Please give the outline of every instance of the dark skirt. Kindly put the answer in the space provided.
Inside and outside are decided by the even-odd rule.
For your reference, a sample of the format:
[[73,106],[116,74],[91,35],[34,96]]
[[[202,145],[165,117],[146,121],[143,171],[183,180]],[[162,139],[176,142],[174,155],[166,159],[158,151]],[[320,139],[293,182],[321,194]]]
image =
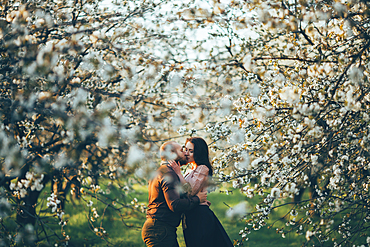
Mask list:
[[184,221],[183,230],[185,242],[187,247],[218,247],[232,247],[233,245],[225,230],[216,216],[213,212],[208,206],[204,205],[200,205],[192,210],[186,212]]

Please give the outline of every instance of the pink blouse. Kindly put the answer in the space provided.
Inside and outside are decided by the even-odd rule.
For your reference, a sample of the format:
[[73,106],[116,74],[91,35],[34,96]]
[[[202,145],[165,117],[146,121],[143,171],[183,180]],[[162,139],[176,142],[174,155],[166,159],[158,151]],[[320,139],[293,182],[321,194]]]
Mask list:
[[[191,194],[192,196],[197,194],[198,192],[202,191],[206,191],[208,176],[209,168],[204,165],[200,165],[196,167],[196,168],[185,175],[185,180],[190,184],[192,189]],[[205,202],[200,204],[201,205],[209,205]]]

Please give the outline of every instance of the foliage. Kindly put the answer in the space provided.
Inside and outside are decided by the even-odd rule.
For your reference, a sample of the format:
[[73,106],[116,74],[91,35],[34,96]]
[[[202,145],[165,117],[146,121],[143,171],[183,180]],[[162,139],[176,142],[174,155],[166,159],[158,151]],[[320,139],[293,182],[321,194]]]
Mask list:
[[[104,210],[106,211],[104,218],[100,219],[106,231],[109,235],[106,240],[101,239],[92,232],[89,225],[88,220],[84,214],[84,209],[88,205],[82,201],[75,201],[75,204],[66,205],[65,214],[68,219],[68,227],[65,228],[66,234],[70,236],[68,243],[69,246],[81,246],[85,245],[102,246],[107,246],[107,242],[114,246],[144,246],[141,236],[141,227],[145,220],[145,214],[140,214],[130,218],[125,222],[134,226],[129,228],[123,227],[117,216],[114,212],[108,214],[109,208],[105,209],[103,204],[91,197],[93,203],[92,207],[97,208],[98,215],[103,215]],[[242,201],[248,200],[248,204],[251,205],[258,202],[259,198],[248,199],[245,195],[236,189],[230,188],[228,195],[225,193],[225,188],[209,193],[207,198],[212,202],[211,208],[221,222],[229,236],[233,240],[239,238],[239,232],[245,223],[238,218],[229,218],[225,212],[228,208],[236,206]],[[268,245],[279,246],[301,246],[301,241],[304,236],[297,236],[293,233],[286,236],[286,238],[278,237],[275,233],[275,229],[264,228],[258,231],[253,231],[248,235],[249,239],[244,246],[264,246]],[[135,186],[135,196],[139,202],[147,202],[147,185],[143,186]],[[269,223],[275,221],[284,213],[284,210],[278,209],[273,210]],[[180,247],[185,247],[181,223],[177,231],[178,239]],[[120,197],[119,191],[111,191],[116,197]],[[58,228],[60,226],[56,225],[52,227]],[[48,197],[48,191],[44,194]]]
[[[131,178],[140,162],[144,162],[145,154],[150,162],[145,161],[147,168],[153,170],[156,162],[150,151],[153,146],[149,138],[156,135],[147,126],[148,119],[154,108],[164,109],[159,118],[164,118],[171,109],[164,102],[164,96],[160,96],[162,77],[156,71],[166,67],[169,74],[169,68],[164,61],[155,58],[151,51],[142,48],[163,39],[160,34],[143,25],[147,14],[154,15],[157,4],[151,2],[135,1],[119,3],[114,12],[99,7],[100,1],[1,1],[1,89],[0,107],[1,111],[0,144],[1,167],[0,180],[2,212],[1,240],[4,245],[27,244],[47,239],[51,245],[55,241],[69,241],[63,230],[69,220],[64,217],[64,208],[73,198],[86,200],[85,197],[93,196],[121,215],[121,221],[125,223],[126,210],[136,209],[141,213],[144,209],[143,205],[137,205],[136,200],[124,201],[108,196],[107,191],[100,188],[99,181],[104,178],[112,180],[109,190],[118,189],[125,195],[137,181]],[[96,235],[105,238],[104,226],[96,227],[94,222],[99,216],[87,208],[85,212]],[[48,213],[35,210],[44,202],[38,198],[47,184],[51,184],[50,195],[45,203],[49,208]],[[53,222],[52,218],[63,227],[61,232],[50,231],[47,222]],[[8,217],[13,210],[17,212],[17,218]],[[26,237],[33,231],[37,233],[31,238]],[[66,200],[69,194],[74,195],[71,200]],[[11,222],[19,227],[14,228]]]
[[[243,239],[253,229],[258,229],[265,225],[272,209],[286,206],[286,226],[276,230],[282,234],[296,232],[306,237],[306,245],[348,245],[369,243],[369,178],[369,83],[369,2],[362,1],[271,1],[267,3],[254,1],[240,2],[234,1],[235,10],[242,7],[255,13],[249,19],[245,16],[244,24],[254,26],[255,37],[246,39],[237,34],[237,29],[242,25],[241,16],[235,16],[230,6],[225,6],[223,16],[230,21],[222,23],[225,33],[215,33],[215,37],[225,37],[230,41],[226,48],[229,63],[220,63],[218,67],[210,63],[215,68],[214,73],[210,72],[210,78],[221,78],[239,85],[237,93],[225,95],[233,104],[232,111],[226,118],[228,122],[221,124],[217,123],[208,129],[216,142],[214,148],[220,151],[213,164],[219,167],[234,166],[234,170],[228,174],[218,173],[222,180],[233,181],[234,186],[242,190],[251,197],[258,194],[264,197],[247,219],[250,226],[245,228]],[[293,198],[291,203],[279,202],[277,198]],[[302,198],[304,190],[310,190],[309,198]],[[219,53],[226,50],[219,47]],[[225,138],[227,142],[216,141]],[[246,93],[245,84],[249,87]]]
[[[221,182],[229,182],[251,197],[258,195],[263,197],[250,213],[241,206],[230,215],[245,214],[247,224],[241,233],[240,246],[252,229],[261,229],[274,208],[285,208],[287,225],[278,229],[278,233],[298,232],[306,237],[306,245],[349,245],[369,243],[369,157],[368,152],[369,118],[369,2],[360,0],[324,1],[260,1],[248,0],[218,1],[214,0],[182,1],[116,1],[104,8],[102,2],[96,0],[56,1],[2,1],[0,9],[0,75],[1,79],[0,96],[0,201],[1,245],[36,244],[46,238],[49,243],[69,241],[64,229],[69,225],[64,213],[65,205],[93,196],[119,215],[124,223],[126,213],[136,209],[140,213],[146,208],[133,200],[119,200],[107,193],[107,189],[120,191],[124,196],[137,183],[144,182],[156,168],[158,146],[162,141],[179,137],[197,134],[207,138],[214,153],[215,178]],[[95,228],[96,220],[101,216],[88,207],[85,212],[96,235],[102,238],[107,237],[103,224]],[[47,226],[53,220],[61,225],[61,233]],[[39,195],[47,189],[51,191],[44,202]],[[101,188],[101,180],[110,179],[109,187]],[[48,206],[47,210],[37,210],[42,204]],[[307,189],[309,197],[303,197]]]

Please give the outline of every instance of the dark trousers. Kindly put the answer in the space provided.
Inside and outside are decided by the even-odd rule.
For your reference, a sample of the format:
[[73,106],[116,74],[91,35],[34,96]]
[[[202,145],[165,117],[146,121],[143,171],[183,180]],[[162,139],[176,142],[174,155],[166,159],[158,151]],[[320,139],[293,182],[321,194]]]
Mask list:
[[177,241],[176,227],[171,226],[166,223],[159,221],[159,220],[147,218],[147,219],[144,224],[142,230],[142,238],[145,243],[148,247],[179,247],[179,245]]
[[183,229],[185,242],[187,247],[232,247],[233,244],[227,234],[217,217],[209,207],[205,205],[201,205],[185,213],[185,227],[183,224]]

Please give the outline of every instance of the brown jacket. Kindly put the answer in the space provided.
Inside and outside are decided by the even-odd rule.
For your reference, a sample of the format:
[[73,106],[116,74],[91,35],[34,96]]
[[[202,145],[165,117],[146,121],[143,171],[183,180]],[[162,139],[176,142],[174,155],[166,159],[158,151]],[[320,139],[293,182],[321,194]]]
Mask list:
[[186,193],[180,194],[181,183],[178,177],[172,168],[168,167],[166,163],[162,163],[162,164],[158,169],[154,178],[149,181],[148,191],[149,193],[149,202],[147,212],[147,218],[156,219],[167,223],[172,226],[177,227],[181,220],[181,214],[185,211],[192,209],[198,205],[199,205],[199,198],[196,196],[192,196],[188,197]]

